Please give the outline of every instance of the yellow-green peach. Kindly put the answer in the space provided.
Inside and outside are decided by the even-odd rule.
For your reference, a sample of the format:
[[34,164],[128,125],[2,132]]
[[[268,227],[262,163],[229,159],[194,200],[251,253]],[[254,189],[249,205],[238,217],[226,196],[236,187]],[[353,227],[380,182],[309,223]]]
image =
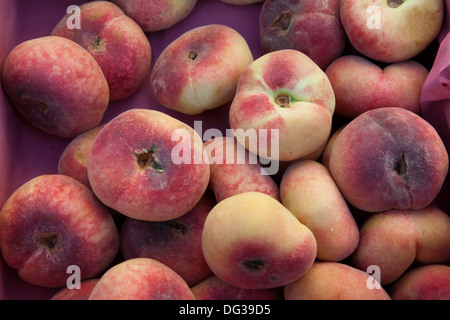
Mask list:
[[[316,152],[319,148],[323,148],[330,135],[335,105],[335,99],[332,87],[326,75],[309,57],[297,50],[287,49],[268,53],[257,59],[246,68],[239,81],[238,89],[230,107],[229,114],[230,127],[232,128],[239,143],[253,153],[265,158],[286,161],[296,160]],[[248,134],[254,132],[258,138],[256,142],[248,138]],[[270,142],[277,139],[278,143],[276,150]]]
[[278,201],[266,194],[258,192],[247,192],[232,196],[221,201],[210,211],[205,222],[202,239],[202,248],[206,261],[215,275],[230,285],[246,289],[263,289],[279,287],[296,280],[308,272],[316,257],[317,249],[316,241],[313,234],[306,226],[299,222],[295,216]]
[[348,38],[353,47],[367,57],[382,62],[391,63],[409,60],[425,50],[439,34],[444,16],[444,0],[438,0],[363,0],[340,0],[340,14],[342,23]]

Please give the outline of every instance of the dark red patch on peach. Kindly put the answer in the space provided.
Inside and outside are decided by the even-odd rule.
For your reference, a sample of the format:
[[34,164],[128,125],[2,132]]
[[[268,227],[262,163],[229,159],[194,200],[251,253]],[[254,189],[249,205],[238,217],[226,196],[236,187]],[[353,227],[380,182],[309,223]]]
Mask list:
[[239,287],[246,288],[253,288],[258,287],[259,289],[282,286],[288,282],[296,280],[298,277],[309,269],[310,254],[310,244],[308,240],[289,255],[285,256],[277,254],[276,250],[271,250],[271,244],[265,241],[261,241],[257,242],[253,241],[243,242],[238,245],[230,254],[229,260],[232,262],[229,267],[229,273],[235,276],[235,282],[239,284]]
[[235,123],[242,123],[246,121],[252,121],[259,118],[264,117],[276,112],[275,108],[268,95],[263,93],[255,93],[255,94],[240,98],[238,102],[239,104],[239,108],[234,108],[235,112],[231,113],[231,117],[230,122]]
[[272,56],[267,62],[263,71],[263,78],[270,89],[276,92],[277,90],[281,88],[285,90],[293,90],[297,84],[298,78],[297,73],[298,75],[297,67],[291,63],[289,59],[289,55],[283,55],[281,54]]

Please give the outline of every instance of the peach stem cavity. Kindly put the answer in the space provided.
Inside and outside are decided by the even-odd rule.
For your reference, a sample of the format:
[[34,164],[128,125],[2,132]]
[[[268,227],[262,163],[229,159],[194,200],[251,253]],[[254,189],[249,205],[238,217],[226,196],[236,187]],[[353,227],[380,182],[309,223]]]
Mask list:
[[59,244],[59,237],[58,233],[54,233],[41,237],[39,240],[39,245],[43,247],[47,248],[50,250],[54,250],[58,248],[59,247],[58,242]]
[[275,102],[282,108],[289,108],[291,100],[292,100],[290,96],[286,94],[278,94],[275,98]]
[[198,54],[198,53],[194,51],[190,51],[188,54],[188,58],[191,60],[195,60],[197,58]]
[[404,0],[387,0],[388,6],[392,8],[396,8],[400,6],[404,3]]
[[180,222],[174,221],[166,221],[162,223],[168,226],[178,233],[181,234],[186,234],[188,230],[189,227],[187,225]]
[[403,153],[400,159],[394,163],[394,165],[393,169],[401,176],[404,181],[407,181],[408,179],[408,162],[406,158],[406,155]]
[[260,259],[245,259],[242,263],[243,266],[246,267],[247,270],[251,272],[255,272],[261,270],[264,266],[266,264],[264,260]]
[[292,12],[290,11],[283,11],[279,9],[278,14],[275,20],[274,20],[270,26],[270,28],[274,29],[278,29],[284,31],[288,30],[291,24],[292,18]]
[[163,173],[165,170],[161,163],[158,160],[156,154],[157,147],[154,143],[150,148],[142,150],[142,152],[135,154],[137,161],[138,166],[143,169],[150,168],[159,173]]

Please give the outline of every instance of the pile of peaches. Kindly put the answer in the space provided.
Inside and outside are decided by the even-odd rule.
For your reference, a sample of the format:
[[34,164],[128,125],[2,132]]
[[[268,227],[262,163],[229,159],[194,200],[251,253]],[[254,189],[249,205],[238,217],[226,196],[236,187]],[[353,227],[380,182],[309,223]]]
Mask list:
[[[12,105],[36,130],[71,140],[59,158],[58,174],[39,175],[19,187],[2,206],[0,214],[0,246],[2,258],[24,281],[38,286],[60,288],[52,299],[136,299],[211,300],[234,299],[288,300],[331,299],[450,299],[450,216],[434,203],[447,177],[449,162],[447,150],[437,130],[420,115],[420,95],[429,71],[415,58],[437,38],[444,22],[444,0],[302,0],[221,0],[232,6],[257,5],[261,7],[259,25],[262,56],[254,57],[245,38],[233,28],[216,23],[191,29],[172,42],[154,59],[147,33],[171,28],[195,10],[196,1],[90,1],[65,14],[50,35],[22,42],[10,52],[2,67],[2,86]],[[101,125],[108,104],[134,95],[148,79],[157,99],[164,108],[194,117],[211,109],[229,107],[228,125],[235,136],[212,136],[207,139],[183,121],[161,111],[133,107]],[[266,174],[267,163],[278,163],[280,171],[275,175]],[[348,40],[356,54],[343,55]],[[78,280],[67,271],[73,267],[80,271]],[[335,116],[347,121],[336,128]],[[252,154],[259,160],[250,162]]]

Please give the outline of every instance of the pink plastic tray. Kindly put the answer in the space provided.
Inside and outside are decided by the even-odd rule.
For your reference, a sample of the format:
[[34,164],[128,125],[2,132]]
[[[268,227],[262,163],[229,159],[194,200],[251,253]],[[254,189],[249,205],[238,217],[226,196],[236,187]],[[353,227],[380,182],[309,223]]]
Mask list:
[[[14,190],[27,181],[41,174],[57,173],[57,163],[63,150],[70,140],[55,137],[39,132],[28,124],[11,106],[2,90],[0,97],[0,207]],[[259,43],[259,33],[258,18],[262,3],[244,6],[229,5],[217,0],[200,0],[190,15],[171,29],[147,34],[152,47],[153,63],[164,48],[183,33],[197,26],[216,23],[225,24],[235,29],[245,37],[251,49],[255,59],[262,54]],[[65,13],[69,5],[79,5],[88,1],[76,1],[48,0],[32,1],[0,0],[0,66],[12,48],[21,42],[37,37],[49,35],[52,29]],[[228,125],[228,105],[204,113],[198,116],[187,116],[164,108],[155,99],[150,83],[147,81],[140,91],[127,99],[110,103],[102,123],[107,122],[120,113],[131,108],[148,108],[163,111],[193,126],[195,120],[203,120],[203,130],[216,127],[224,132]],[[0,299],[49,299],[58,289],[41,288],[24,282],[17,276],[15,271],[5,265],[0,256]],[[442,135],[449,135],[450,112],[449,100],[440,103],[436,110],[428,113],[439,115],[434,121],[443,131]],[[448,200],[444,199],[444,194],[449,195],[450,187],[447,183],[438,199],[441,207],[449,206]],[[427,58],[427,63],[430,67],[434,62]],[[446,0],[448,12],[450,7],[450,0]],[[443,32],[448,33],[448,24],[444,27]],[[430,109],[435,106],[431,103],[426,107]],[[431,50],[433,54],[431,59],[434,60],[435,51]]]

